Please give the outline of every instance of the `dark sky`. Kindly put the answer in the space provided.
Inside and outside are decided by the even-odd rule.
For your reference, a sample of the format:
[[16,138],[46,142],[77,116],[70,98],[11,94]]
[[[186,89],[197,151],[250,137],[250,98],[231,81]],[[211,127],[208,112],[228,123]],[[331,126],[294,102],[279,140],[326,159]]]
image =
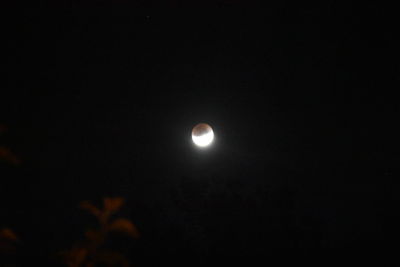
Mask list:
[[[98,201],[105,196],[122,196],[128,200],[122,214],[134,221],[142,233],[142,238],[126,249],[131,261],[139,266],[159,266],[166,264],[203,266],[218,262],[224,266],[238,262],[259,261],[266,264],[273,262],[296,264],[305,259],[326,266],[344,261],[359,263],[393,261],[398,250],[399,153],[398,108],[393,92],[399,88],[398,34],[392,9],[382,5],[339,3],[332,1],[314,6],[288,3],[272,4],[265,8],[242,9],[239,3],[218,2],[214,8],[181,9],[155,8],[141,1],[131,4],[111,0],[108,4],[63,7],[17,9],[2,26],[4,76],[1,80],[0,123],[7,125],[10,130],[1,136],[1,143],[11,148],[23,161],[18,168],[1,163],[1,225],[11,226],[25,241],[24,251],[37,260],[45,261],[46,255],[67,247],[79,238],[88,221],[77,205],[83,199]],[[207,122],[213,127],[217,138],[214,145],[206,151],[197,150],[190,141],[191,127],[200,122]]]

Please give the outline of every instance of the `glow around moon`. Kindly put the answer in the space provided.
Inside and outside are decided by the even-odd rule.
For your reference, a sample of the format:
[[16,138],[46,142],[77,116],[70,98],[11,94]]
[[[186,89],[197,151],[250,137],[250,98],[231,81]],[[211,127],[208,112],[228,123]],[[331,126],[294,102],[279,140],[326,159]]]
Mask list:
[[209,125],[204,123],[200,123],[193,128],[192,133],[192,139],[195,145],[199,146],[200,147],[206,147],[210,145],[213,141],[214,137],[214,133],[212,129]]

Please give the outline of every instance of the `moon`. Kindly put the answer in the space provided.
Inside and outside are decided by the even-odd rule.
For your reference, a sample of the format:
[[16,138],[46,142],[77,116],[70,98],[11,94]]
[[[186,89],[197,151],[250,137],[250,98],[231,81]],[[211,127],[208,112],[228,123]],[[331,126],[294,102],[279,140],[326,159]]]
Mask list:
[[200,147],[206,147],[210,145],[213,141],[214,137],[214,133],[210,125],[209,125],[205,123],[199,123],[193,128],[192,133],[192,139],[195,145],[199,146]]

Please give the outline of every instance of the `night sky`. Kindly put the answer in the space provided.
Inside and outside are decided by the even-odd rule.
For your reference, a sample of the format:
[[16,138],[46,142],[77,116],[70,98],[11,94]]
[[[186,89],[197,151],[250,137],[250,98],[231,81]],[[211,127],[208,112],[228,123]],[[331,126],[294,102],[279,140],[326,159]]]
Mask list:
[[[3,65],[0,94],[0,124],[7,125],[8,131],[1,135],[0,144],[9,147],[22,161],[18,167],[0,161],[0,225],[12,228],[21,237],[20,253],[23,263],[39,262],[56,267],[52,255],[82,237],[82,232],[93,220],[77,206],[82,199],[99,202],[105,196],[122,196],[128,201],[121,213],[135,223],[141,233],[141,239],[124,242],[124,251],[134,266],[227,266],[237,262],[247,266],[313,264],[321,266],[391,262],[396,261],[399,248],[399,135],[398,99],[393,92],[399,89],[399,36],[393,8],[381,5],[328,2],[315,5],[272,3],[265,8],[241,8],[239,1],[218,2],[211,8],[178,9],[178,1],[158,9],[145,2],[103,1],[99,3],[73,4],[64,7],[18,8],[2,23]],[[213,126],[216,138],[214,144],[206,150],[198,150],[191,141],[191,128],[202,121]]]

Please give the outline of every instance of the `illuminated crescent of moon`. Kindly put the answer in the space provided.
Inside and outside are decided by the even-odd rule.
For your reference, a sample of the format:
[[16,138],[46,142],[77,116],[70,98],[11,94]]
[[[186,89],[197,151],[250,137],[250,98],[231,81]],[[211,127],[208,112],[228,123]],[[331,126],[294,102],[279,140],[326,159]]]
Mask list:
[[200,135],[198,135],[192,134],[192,139],[195,144],[200,147],[205,147],[211,144],[214,138],[214,133],[210,126],[207,132]]

